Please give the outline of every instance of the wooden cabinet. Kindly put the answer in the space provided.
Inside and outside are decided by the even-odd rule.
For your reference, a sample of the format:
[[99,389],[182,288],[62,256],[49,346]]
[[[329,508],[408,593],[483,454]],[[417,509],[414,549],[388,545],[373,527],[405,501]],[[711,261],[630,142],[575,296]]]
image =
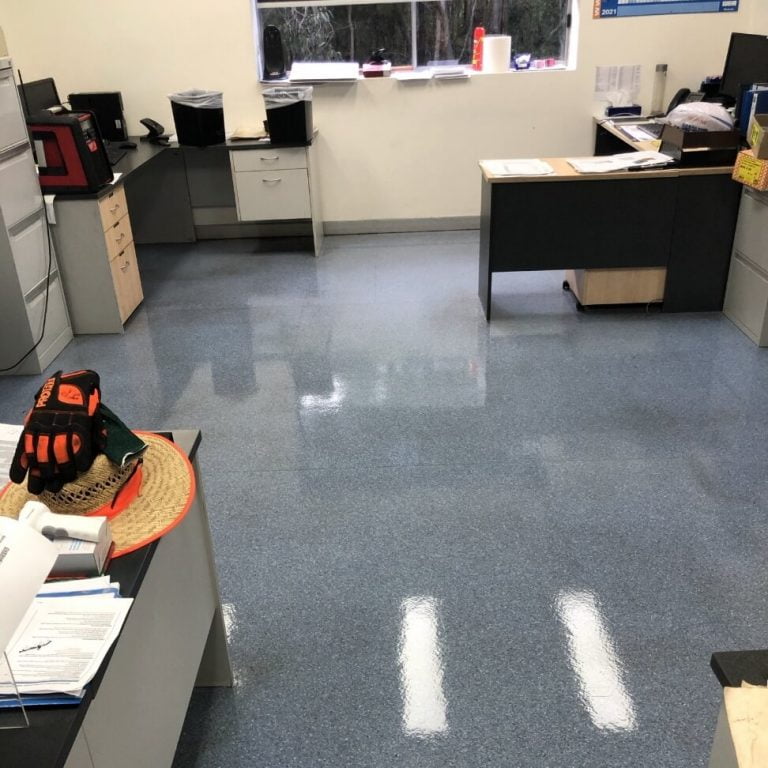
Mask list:
[[305,147],[273,147],[266,145],[262,148],[232,149],[229,154],[235,193],[238,220],[242,222],[266,222],[310,219],[312,223],[315,255],[319,254],[322,246],[323,226],[318,187],[316,177],[316,163],[313,144]]
[[745,188],[742,194],[723,308],[724,314],[730,319],[751,339],[760,346],[768,346],[768,192],[760,192]]
[[660,302],[663,300],[666,275],[666,267],[647,267],[634,269],[583,269],[566,271],[566,281],[581,305],[585,306],[596,305],[623,304]]
[[122,185],[118,184],[93,197],[70,197],[59,195],[55,202],[56,223],[55,230],[65,291],[69,305],[73,329],[76,334],[97,333],[122,333],[124,324],[143,299],[143,294],[125,193]]

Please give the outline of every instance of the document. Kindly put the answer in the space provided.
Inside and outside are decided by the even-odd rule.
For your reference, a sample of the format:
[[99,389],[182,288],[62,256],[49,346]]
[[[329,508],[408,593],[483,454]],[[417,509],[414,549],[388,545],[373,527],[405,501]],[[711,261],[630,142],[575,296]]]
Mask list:
[[0,424],[0,488],[4,487],[9,481],[9,471],[19,438],[23,429],[23,425]]
[[[117,638],[133,601],[129,598],[105,599],[99,596],[53,597],[35,599],[9,644],[8,659],[20,692],[25,695],[60,693],[78,695],[96,673],[111,646]],[[13,694],[12,682],[6,673],[0,673],[0,695]]]
[[482,162],[488,173],[498,176],[526,176],[547,175],[552,174],[554,170],[551,165],[539,159],[512,159],[508,160],[487,160]]
[[673,162],[672,158],[660,152],[648,151],[632,152],[613,155],[576,158],[567,158],[567,162],[579,173],[606,173],[630,170],[639,170],[663,167]]
[[17,628],[28,610],[38,590],[48,575],[57,557],[57,550],[53,543],[32,528],[11,518],[0,517],[0,656],[11,644]]

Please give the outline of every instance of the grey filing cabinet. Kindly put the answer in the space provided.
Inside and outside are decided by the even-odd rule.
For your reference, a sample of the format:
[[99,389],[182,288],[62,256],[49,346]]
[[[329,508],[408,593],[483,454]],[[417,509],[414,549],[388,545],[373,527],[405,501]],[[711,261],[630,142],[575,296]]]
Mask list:
[[745,187],[742,194],[723,311],[747,336],[760,346],[768,346],[768,192],[761,192]]
[[143,299],[143,293],[125,192],[121,182],[103,188],[97,195],[76,196],[58,195],[55,201],[56,223],[54,229],[64,287],[75,334],[123,333],[125,323]]
[[315,255],[319,255],[322,249],[323,227],[317,172],[315,141],[306,146],[284,147],[264,146],[230,150],[230,160],[239,222],[260,222],[311,219]]
[[33,349],[16,367],[3,373],[20,374],[40,374],[72,339],[72,332],[53,247],[48,232],[47,221],[32,151],[15,82],[10,58],[4,57],[0,59],[0,368],[7,368],[28,351]]

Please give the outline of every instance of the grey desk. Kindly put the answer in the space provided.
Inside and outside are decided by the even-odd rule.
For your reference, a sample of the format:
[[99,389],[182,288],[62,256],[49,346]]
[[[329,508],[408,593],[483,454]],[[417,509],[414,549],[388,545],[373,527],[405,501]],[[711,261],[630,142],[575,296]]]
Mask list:
[[134,597],[134,604],[115,646],[78,707],[30,709],[30,729],[3,731],[0,737],[0,764],[5,768],[162,768],[171,766],[193,686],[232,686],[232,678],[205,502],[196,456],[201,433],[187,430],[173,432],[173,439],[189,454],[196,472],[197,494],[188,514],[176,528],[156,542],[114,561],[107,572],[121,584],[121,595]]
[[495,272],[511,271],[610,268],[667,267],[663,311],[716,311],[722,308],[741,187],[730,179],[731,168],[694,168],[586,175],[577,174],[563,158],[548,158],[556,173],[548,176],[508,177],[494,175],[482,162],[481,221],[478,290],[487,321],[491,318],[492,277]]

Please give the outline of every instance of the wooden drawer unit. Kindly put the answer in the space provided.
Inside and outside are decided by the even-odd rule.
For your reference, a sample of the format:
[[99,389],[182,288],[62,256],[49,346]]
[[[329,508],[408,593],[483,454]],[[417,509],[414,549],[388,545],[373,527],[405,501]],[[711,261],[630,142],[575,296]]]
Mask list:
[[121,184],[95,198],[68,199],[64,196],[58,196],[55,202],[56,224],[54,228],[61,272],[69,306],[73,329],[76,334],[95,333],[122,333],[125,322],[143,299],[143,295],[125,194]]
[[127,247],[113,258],[110,262],[111,274],[121,320],[123,323],[143,300],[143,294],[136,257],[135,246],[131,242]]
[[110,259],[114,258],[117,254],[124,250],[129,244],[133,242],[133,237],[131,229],[129,216],[126,214],[115,224],[108,228],[105,232],[105,236]]
[[258,150],[243,150],[231,152],[232,168],[235,173],[249,171],[280,170],[307,168],[307,159],[306,148],[282,148]]
[[120,185],[99,199],[98,206],[103,228],[105,231],[119,221],[128,211],[127,202],[123,185]]

